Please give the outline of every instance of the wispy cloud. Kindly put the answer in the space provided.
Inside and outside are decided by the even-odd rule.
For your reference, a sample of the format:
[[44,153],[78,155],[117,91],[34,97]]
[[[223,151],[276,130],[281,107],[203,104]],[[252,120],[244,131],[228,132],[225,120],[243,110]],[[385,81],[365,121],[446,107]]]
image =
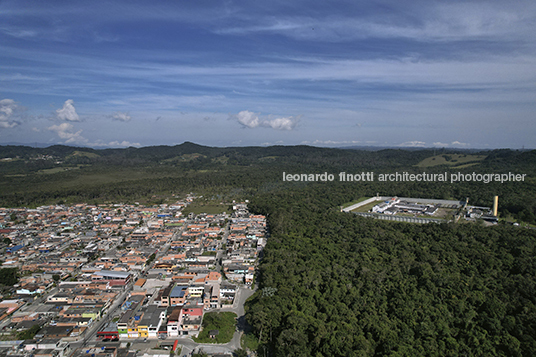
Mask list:
[[427,142],[419,141],[408,141],[399,145],[399,146],[404,147],[425,147],[426,143]]
[[302,141],[301,144],[306,145],[324,145],[328,146],[347,145],[355,145],[364,143],[362,141],[350,140],[317,140],[319,139],[312,141]]
[[448,147],[449,145],[448,143],[436,142],[435,143],[434,141],[433,146],[442,147]]
[[130,115],[128,113],[124,112],[116,112],[109,116],[109,117],[116,121],[127,122],[131,120],[132,119]]
[[58,119],[68,121],[74,122],[76,121],[80,121],[79,115],[78,115],[74,106],[74,101],[71,99],[67,99],[69,100],[66,100],[62,108],[56,110],[56,115]]
[[529,2],[520,3],[513,6],[506,6],[500,3],[486,3],[485,10],[483,4],[458,2],[454,3],[440,4],[431,1],[424,4],[394,3],[389,6],[391,11],[387,12],[378,7],[373,14],[333,14],[326,10],[326,15],[313,17],[284,15],[242,18],[241,21],[234,21],[232,26],[219,26],[214,32],[224,35],[247,35],[260,33],[281,35],[302,41],[346,42],[371,38],[382,39],[407,39],[419,41],[456,41],[482,39],[506,40],[524,35],[525,40],[532,40],[533,19],[530,15],[534,13],[535,6]]
[[30,29],[26,29],[15,27],[4,26],[6,25],[0,27],[0,32],[2,32],[8,35],[13,37],[25,39],[26,38],[32,38],[38,35],[38,31]]
[[453,141],[451,144],[454,146],[463,147],[469,147],[470,145],[469,143],[465,143],[457,141]]
[[240,111],[237,115],[233,115],[229,118],[234,118],[240,124],[244,127],[251,128],[263,127],[270,128],[277,130],[293,130],[298,123],[300,118],[299,116],[279,117],[259,117],[259,114],[251,112],[251,111]]
[[90,146],[99,147],[140,147],[141,145],[142,144],[136,142],[122,141],[121,142],[117,141],[110,141],[112,142],[105,143],[99,142],[90,144]]

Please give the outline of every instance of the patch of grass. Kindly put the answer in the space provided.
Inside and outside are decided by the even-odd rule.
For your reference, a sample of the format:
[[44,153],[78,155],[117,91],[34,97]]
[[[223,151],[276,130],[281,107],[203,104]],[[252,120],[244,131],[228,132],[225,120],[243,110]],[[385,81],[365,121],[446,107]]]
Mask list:
[[212,214],[220,214],[229,210],[227,205],[223,205],[212,203],[193,202],[183,209],[183,215],[187,215],[190,213],[199,214],[203,213]]
[[424,159],[415,166],[423,168],[426,167],[431,167],[445,165],[454,167],[458,168],[467,167],[466,165],[470,163],[475,165],[486,158],[486,155],[457,154],[441,154]]
[[65,157],[67,159],[75,157],[82,157],[93,158],[97,158],[101,156],[95,153],[80,151],[74,151],[73,153]]
[[[232,340],[235,330],[237,314],[230,312],[209,312],[203,316],[202,330],[197,338],[193,337],[193,341],[200,343],[227,343]],[[213,330],[218,330],[219,332],[217,336],[213,339],[209,337],[209,332]]]
[[229,158],[230,157],[225,156],[221,156],[219,157],[213,158],[212,161],[214,163],[226,164],[228,162]]
[[262,162],[267,161],[273,161],[277,159],[279,157],[275,156],[265,156],[267,157],[262,157],[258,159],[258,160]]
[[371,210],[374,206],[382,202],[383,201],[375,201],[373,202],[368,204],[357,208],[351,212],[367,212]]
[[362,197],[358,199],[353,201],[342,204],[342,208],[345,208],[358,203],[366,200],[372,197]]
[[39,174],[53,174],[66,171],[75,170],[80,169],[80,166],[75,166],[73,167],[55,167],[55,168],[39,170],[38,173]]
[[203,155],[199,153],[194,153],[190,154],[185,154],[168,159],[167,159],[161,161],[165,163],[184,162],[188,162],[197,159],[201,157],[206,159],[206,155]]
[[478,162],[476,163],[472,163],[456,166],[455,167],[456,169],[460,169],[469,167],[474,166],[479,164]]

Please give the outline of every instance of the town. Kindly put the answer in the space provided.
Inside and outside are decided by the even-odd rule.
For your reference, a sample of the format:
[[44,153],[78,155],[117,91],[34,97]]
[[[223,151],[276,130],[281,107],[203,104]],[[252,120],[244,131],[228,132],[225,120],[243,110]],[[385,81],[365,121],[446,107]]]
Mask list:
[[[42,206],[34,209],[0,209],[0,240],[3,244],[2,269],[15,268],[21,276],[13,288],[4,290],[0,304],[0,354],[16,356],[61,357],[84,354],[115,356],[134,352],[149,356],[165,354],[162,349],[185,352],[196,350],[197,344],[190,338],[200,336],[205,314],[214,311],[236,312],[238,318],[244,315],[243,303],[254,291],[256,268],[268,237],[266,217],[249,213],[247,202],[229,202],[230,211],[216,214],[198,213],[183,214],[183,209],[197,198],[191,194],[173,203],[150,206],[138,204],[87,204]],[[237,324],[237,342],[215,351],[228,352],[240,347],[240,332]],[[219,331],[208,331],[212,339]]]

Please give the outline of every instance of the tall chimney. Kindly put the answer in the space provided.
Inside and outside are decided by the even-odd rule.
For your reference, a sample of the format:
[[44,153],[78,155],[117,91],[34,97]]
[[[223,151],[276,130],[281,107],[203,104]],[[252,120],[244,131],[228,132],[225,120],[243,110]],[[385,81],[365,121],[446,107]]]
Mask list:
[[493,216],[497,217],[498,203],[498,196],[494,196],[493,211]]

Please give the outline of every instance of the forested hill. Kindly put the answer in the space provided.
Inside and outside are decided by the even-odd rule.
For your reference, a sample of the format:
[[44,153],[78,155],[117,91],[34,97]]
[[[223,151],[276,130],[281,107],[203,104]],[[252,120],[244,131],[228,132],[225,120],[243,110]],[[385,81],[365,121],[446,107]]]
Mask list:
[[137,148],[131,147],[123,149],[104,149],[100,150],[85,148],[56,145],[46,148],[35,148],[20,146],[0,146],[0,159],[7,158],[28,160],[40,158],[45,159],[66,161],[72,164],[103,163],[126,164],[143,164],[147,163],[176,164],[187,162],[195,162],[199,165],[206,164],[226,164],[247,165],[270,162],[302,164],[330,164],[357,165],[371,167],[413,165],[431,154],[432,150],[409,151],[398,149],[388,149],[375,151],[323,148],[302,145],[296,146],[244,147],[229,147],[223,148],[203,146],[187,142],[180,145],[172,146],[156,146]]

